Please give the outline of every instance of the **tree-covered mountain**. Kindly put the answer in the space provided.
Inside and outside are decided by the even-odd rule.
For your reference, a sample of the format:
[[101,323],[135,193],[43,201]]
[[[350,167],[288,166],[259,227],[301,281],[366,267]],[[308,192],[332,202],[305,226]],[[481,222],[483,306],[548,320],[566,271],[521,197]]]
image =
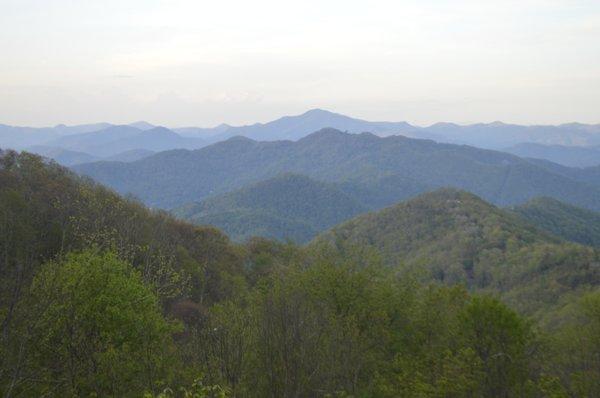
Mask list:
[[547,145],[532,143],[521,143],[502,150],[524,158],[532,158],[543,159],[569,167],[590,167],[600,165],[600,146],[593,146],[589,147],[579,146]]
[[514,306],[539,318],[545,317],[550,307],[555,317],[568,302],[568,297],[575,294],[581,294],[600,284],[600,269],[596,266],[600,258],[600,253],[589,247],[568,243],[540,230],[511,213],[487,203],[471,193],[450,189],[444,189],[426,194],[380,211],[359,216],[334,228],[318,237],[315,243],[328,242],[342,250],[346,245],[371,247],[380,253],[387,265],[406,272],[419,274],[423,278],[450,284],[464,284],[476,291],[486,291],[498,294]]
[[577,181],[591,185],[600,186],[600,166],[595,166],[583,168],[574,168],[568,167],[542,159],[538,159],[528,158],[529,162],[547,170],[553,173],[558,174]]
[[308,241],[319,232],[363,212],[368,209],[333,184],[320,182],[301,175],[285,174],[243,188],[239,190],[209,198],[202,202],[185,206],[175,210],[174,214],[193,223],[201,225],[206,224],[216,226],[234,240],[242,241],[252,236],[259,236],[284,240],[288,239],[300,243]]
[[133,149],[118,153],[102,160],[110,161],[129,162],[136,161],[152,155],[157,152],[151,150],[145,149]]
[[[166,151],[129,164],[103,162],[74,166],[75,170],[113,188],[122,193],[131,193],[152,207],[172,208],[191,202],[200,201],[212,195],[223,193],[287,172],[302,174],[318,180],[343,184],[350,183],[370,192],[373,203],[380,205],[390,204],[405,199],[408,195],[446,186],[452,186],[470,191],[498,205],[520,204],[535,196],[548,196],[589,209],[600,209],[600,188],[576,181],[569,177],[510,154],[464,146],[438,143],[399,136],[379,137],[369,133],[351,134],[332,129],[324,129],[297,141],[257,142],[241,136],[194,151]],[[377,208],[370,203],[362,202],[367,206]]]
[[[599,390],[597,357],[600,295],[595,291],[579,299],[581,286],[592,285],[597,260],[585,275],[584,266],[594,252],[579,245],[567,246],[466,193],[435,193],[427,201],[435,208],[423,211],[412,201],[415,212],[404,224],[405,235],[415,239],[408,247],[434,255],[431,259],[421,255],[421,268],[426,269],[431,263],[456,275],[456,258],[469,270],[471,257],[477,270],[496,269],[490,280],[506,282],[503,298],[523,309],[551,306],[558,290],[571,286],[561,297],[568,304],[560,330],[543,328],[493,297],[470,293],[460,286],[425,283],[398,275],[398,268],[385,266],[369,239],[379,239],[380,235],[366,236],[367,244],[312,245],[305,248],[256,238],[242,245],[233,244],[216,229],[189,225],[159,211],[153,211],[33,154],[0,151],[0,386],[2,396],[101,396],[296,397],[367,396],[387,398],[402,396],[438,397],[595,396]],[[383,235],[392,232],[398,219],[391,216],[380,220]],[[532,273],[515,272],[516,281],[498,277],[529,267]],[[447,262],[440,263],[439,248],[448,249]],[[448,232],[471,243],[439,235]],[[546,286],[539,290],[538,280],[545,278]],[[511,262],[516,249],[521,261]],[[507,294],[522,285],[518,295]],[[563,256],[555,256],[560,246]],[[530,250],[543,246],[546,251]]]
[[521,205],[512,207],[510,210],[537,227],[567,240],[593,246],[600,246],[600,213],[576,207],[551,198],[542,197],[540,198],[535,198]]

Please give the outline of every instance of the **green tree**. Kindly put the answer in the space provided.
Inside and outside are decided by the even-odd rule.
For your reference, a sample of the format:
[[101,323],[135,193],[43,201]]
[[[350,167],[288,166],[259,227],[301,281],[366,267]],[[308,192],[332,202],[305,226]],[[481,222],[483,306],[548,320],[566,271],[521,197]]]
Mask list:
[[558,347],[554,367],[558,369],[563,381],[568,387],[572,396],[585,397],[591,397],[600,396],[600,292],[594,292],[588,294],[579,300],[573,311],[574,319],[559,331],[556,343]]
[[37,392],[41,394],[56,393],[63,396],[139,396],[146,390],[155,390],[159,381],[165,381],[171,362],[172,334],[177,327],[163,318],[159,306],[157,297],[149,287],[144,285],[138,272],[111,253],[98,254],[90,251],[73,254],[69,254],[63,262],[46,264],[35,277],[32,286],[32,301],[45,307],[35,327],[35,352],[30,365],[39,372],[41,379]]
[[489,397],[509,397],[517,395],[522,395],[529,379],[528,364],[529,364],[528,349],[531,345],[533,340],[533,334],[529,324],[510,309],[496,299],[486,296],[474,296],[465,308],[461,316],[462,334],[467,346],[473,350],[481,364],[480,396]]

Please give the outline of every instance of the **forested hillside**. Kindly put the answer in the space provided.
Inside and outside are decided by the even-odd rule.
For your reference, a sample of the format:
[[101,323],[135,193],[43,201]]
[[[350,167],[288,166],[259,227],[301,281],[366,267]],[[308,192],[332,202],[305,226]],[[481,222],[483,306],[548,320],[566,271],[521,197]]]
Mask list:
[[229,193],[216,196],[199,203],[185,206],[174,211],[177,216],[199,225],[208,224],[218,227],[234,240],[242,241],[252,236],[260,236],[284,240],[289,239],[298,243],[307,242],[319,232],[354,216],[367,211],[365,207],[334,185],[316,181],[304,176],[292,174],[285,174]]
[[[600,210],[600,187],[577,181],[565,174],[558,173],[512,155],[465,146],[436,143],[432,141],[412,139],[400,136],[381,138],[371,134],[349,134],[325,128],[298,141],[257,142],[246,138],[238,137],[194,151],[166,151],[129,164],[109,162],[92,163],[73,167],[79,173],[88,175],[122,193],[131,193],[148,205],[154,207],[171,208],[202,200],[210,196],[231,191],[287,172],[302,174],[318,180],[342,184],[353,184],[357,191],[366,190],[372,194],[365,195],[378,205],[387,205],[433,188],[452,186],[470,191],[493,203],[500,205],[520,204],[533,197],[548,196],[586,208]],[[372,209],[378,206],[363,202]]]
[[565,242],[530,225],[515,215],[487,203],[472,194],[452,189],[445,189],[422,195],[416,198],[381,211],[360,216],[337,227],[319,237],[317,241],[326,241],[342,249],[348,244],[372,247],[380,253],[385,263],[404,272],[420,274],[424,280],[433,280],[452,285],[463,284],[474,290],[498,294],[513,306],[528,314],[547,321],[558,321],[562,307],[569,304],[569,296],[582,294],[600,283],[599,252],[589,247]]
[[551,198],[542,197],[533,199],[522,205],[516,206],[511,208],[512,211],[530,223],[546,231],[570,241],[592,246],[600,246],[600,213],[591,211],[566,204]]
[[[294,397],[386,397],[411,396],[499,397],[596,396],[600,389],[597,364],[600,296],[593,292],[595,271],[586,267],[596,255],[592,249],[562,243],[466,193],[439,192],[384,211],[389,217],[379,220],[375,214],[357,219],[379,221],[382,232],[356,239],[356,246],[340,234],[335,245],[324,244],[301,247],[253,238],[244,245],[233,244],[216,229],[190,226],[162,212],[152,211],[32,154],[7,152],[0,155],[0,264],[0,387],[3,396]],[[416,212],[402,224],[406,231],[401,246],[419,260],[423,269],[435,269],[447,284],[431,283],[418,272],[398,274],[398,268],[385,265],[397,252],[373,250],[384,235],[399,237],[395,210],[408,217],[407,207]],[[541,328],[525,317],[534,308],[536,315],[554,303],[557,285],[570,305],[559,326]],[[519,309],[519,313],[495,298],[472,292],[486,290],[486,284]],[[431,238],[441,232],[455,234],[437,244]],[[466,276],[468,288],[447,285]],[[437,249],[446,249],[453,244],[444,263]],[[550,289],[538,289],[540,279],[545,277]],[[589,286],[590,294],[580,298],[582,287]],[[348,230],[354,221],[333,231]],[[514,279],[506,276],[505,267],[514,273]]]

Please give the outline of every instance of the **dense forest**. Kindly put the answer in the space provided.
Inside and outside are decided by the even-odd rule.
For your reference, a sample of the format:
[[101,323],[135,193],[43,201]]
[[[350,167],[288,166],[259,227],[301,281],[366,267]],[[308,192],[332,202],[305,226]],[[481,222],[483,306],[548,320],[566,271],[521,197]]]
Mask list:
[[548,324],[554,324],[562,320],[562,309],[571,305],[570,297],[590,290],[600,283],[599,252],[593,248],[564,241],[529,224],[510,212],[498,208],[469,193],[452,189],[444,189],[421,195],[416,198],[376,212],[363,215],[333,228],[319,237],[317,241],[330,242],[340,250],[357,245],[372,248],[378,252],[387,266],[396,268],[400,273],[418,273],[423,281],[433,280],[451,285],[464,284],[471,290],[497,294],[518,310]]
[[[256,238],[235,244],[217,229],[190,225],[160,211],[155,211],[35,155],[8,151],[0,155],[0,387],[2,396],[269,397],[587,397],[600,396],[600,294],[598,287],[598,253],[591,247],[565,242],[471,195],[460,191],[438,191],[394,207],[349,221],[305,247]],[[387,243],[393,239],[399,250]]]
[[[241,242],[253,236],[257,236],[298,243],[305,243],[326,230],[357,215],[385,207],[385,202],[378,202],[377,197],[393,196],[399,186],[403,187],[406,180],[390,177],[361,186],[351,182],[339,184],[321,182],[302,175],[288,173],[223,194],[211,197],[201,202],[189,204],[170,211],[177,217],[198,225],[212,225],[223,231],[234,241]],[[600,213],[570,205],[549,197],[536,197],[521,205],[510,207],[506,209],[539,229],[566,240],[592,246],[600,246]],[[406,191],[399,197],[414,196],[416,192]],[[378,194],[373,195],[373,190],[379,190]],[[499,215],[503,212],[494,209]]]
[[199,203],[190,204],[174,210],[175,215],[191,222],[201,225],[215,225],[235,241],[243,241],[252,236],[259,236],[282,240],[291,240],[298,243],[304,243],[322,231],[354,216],[367,211],[367,207],[335,185],[314,180],[305,176],[293,174],[283,174],[232,192],[216,196]]
[[540,228],[565,239],[587,245],[594,246],[600,246],[600,213],[584,209],[578,208],[551,198],[543,197],[533,199],[521,205],[512,207],[511,210],[524,219]]

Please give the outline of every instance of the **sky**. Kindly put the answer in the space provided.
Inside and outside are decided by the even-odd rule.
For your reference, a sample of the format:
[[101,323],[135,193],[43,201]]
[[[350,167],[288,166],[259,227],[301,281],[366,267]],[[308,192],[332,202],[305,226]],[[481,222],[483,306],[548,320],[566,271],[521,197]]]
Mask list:
[[211,126],[224,122],[235,125],[268,121],[284,115],[300,114],[311,108],[321,108],[369,120],[408,121],[422,126],[442,121],[462,123],[501,121],[524,124],[554,124],[566,122],[600,123],[600,0],[391,0],[387,1],[321,0],[241,0],[0,0],[0,124],[39,126],[98,122],[127,123],[140,120],[167,126]]

